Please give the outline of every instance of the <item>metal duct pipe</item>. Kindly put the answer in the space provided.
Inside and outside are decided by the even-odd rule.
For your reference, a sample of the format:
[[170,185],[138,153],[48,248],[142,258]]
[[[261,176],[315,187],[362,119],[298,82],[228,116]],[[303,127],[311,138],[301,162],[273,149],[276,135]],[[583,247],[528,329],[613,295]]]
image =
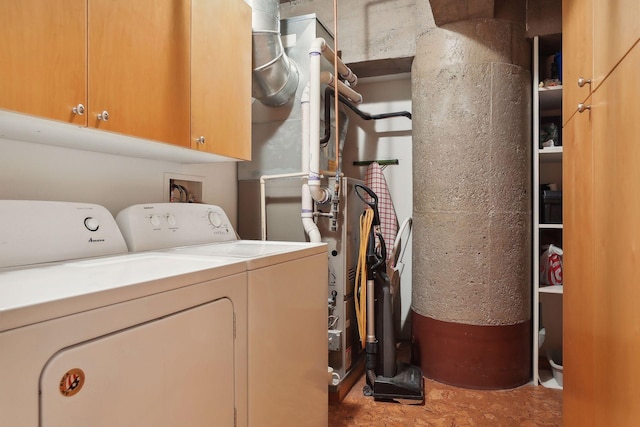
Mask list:
[[299,80],[297,67],[284,51],[280,35],[280,19],[279,0],[252,0],[253,62],[253,75],[252,96],[267,106],[276,107],[285,104],[295,95]]

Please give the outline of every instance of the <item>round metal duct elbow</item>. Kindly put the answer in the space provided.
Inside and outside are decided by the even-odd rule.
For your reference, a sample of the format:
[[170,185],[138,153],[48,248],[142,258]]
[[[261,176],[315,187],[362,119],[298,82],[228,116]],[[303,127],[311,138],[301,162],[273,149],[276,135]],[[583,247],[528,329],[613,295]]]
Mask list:
[[285,54],[280,35],[280,23],[279,0],[253,0],[252,5],[253,51],[253,73],[252,96],[265,105],[275,107],[285,104],[295,95],[299,82],[298,70],[294,62]]

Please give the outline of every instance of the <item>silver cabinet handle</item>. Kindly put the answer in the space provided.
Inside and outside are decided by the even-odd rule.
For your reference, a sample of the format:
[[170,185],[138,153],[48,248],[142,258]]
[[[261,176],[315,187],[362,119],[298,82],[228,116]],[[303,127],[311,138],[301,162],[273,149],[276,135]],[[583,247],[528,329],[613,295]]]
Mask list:
[[582,77],[579,77],[578,80],[578,85],[579,87],[583,87],[586,84],[591,84],[591,80],[590,79],[586,79]]
[[97,119],[100,120],[105,121],[105,122],[109,120],[109,115],[108,111],[104,110],[103,112],[97,115]]
[[83,104],[78,104],[77,106],[72,108],[72,112],[75,114],[80,115],[80,116],[84,114],[85,110],[85,106],[84,108]]
[[578,105],[577,110],[579,113],[583,113],[584,111],[589,110],[591,109],[591,105],[586,105],[582,103],[581,103],[579,104]]
[[198,144],[205,144],[205,137],[203,136],[201,136],[195,140]]

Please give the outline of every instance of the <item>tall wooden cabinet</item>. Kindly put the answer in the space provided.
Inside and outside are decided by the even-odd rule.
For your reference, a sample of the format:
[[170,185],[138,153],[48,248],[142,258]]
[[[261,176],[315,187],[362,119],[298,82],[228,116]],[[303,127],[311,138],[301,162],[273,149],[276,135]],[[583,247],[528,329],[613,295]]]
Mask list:
[[[564,180],[573,182],[572,190],[565,193],[565,229],[564,358],[565,362],[563,426],[637,425],[640,421],[640,407],[636,404],[640,388],[640,367],[637,360],[640,353],[640,286],[640,198],[637,190],[640,186],[640,108],[634,98],[640,93],[637,71],[640,66],[640,24],[637,18],[640,8],[636,1],[623,0],[614,2],[564,0],[563,8],[564,53],[574,49],[588,51],[576,56],[565,55],[565,70],[573,70],[565,80],[565,101],[573,103],[564,110],[570,112],[563,129],[565,148]],[[578,86],[578,76],[591,81],[591,85]]]
[[0,4],[0,34],[5,43],[0,44],[0,108],[138,138],[209,152],[236,159],[250,159],[251,96],[251,8],[242,0],[181,0],[166,2],[151,0],[9,0]]

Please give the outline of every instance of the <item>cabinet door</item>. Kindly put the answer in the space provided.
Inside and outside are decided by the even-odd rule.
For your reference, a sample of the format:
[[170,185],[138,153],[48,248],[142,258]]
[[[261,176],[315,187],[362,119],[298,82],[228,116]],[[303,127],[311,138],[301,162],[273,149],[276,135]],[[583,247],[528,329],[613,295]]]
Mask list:
[[0,108],[82,125],[86,124],[86,115],[79,115],[72,112],[73,107],[79,104],[86,105],[86,0],[22,0],[0,2],[0,91]]
[[[593,149],[591,133],[591,115],[588,110],[575,116],[563,127],[563,181],[565,185],[563,193],[564,235],[563,277],[564,349],[564,394],[563,401],[564,425],[580,427],[593,426],[594,418],[593,403],[595,399],[593,377],[594,367],[594,338],[593,334],[594,322],[594,234],[593,211],[594,207],[593,188]],[[592,98],[588,98],[585,103],[589,104]]]
[[566,124],[577,110],[577,105],[582,102],[591,94],[591,84],[585,84],[581,87],[578,86],[578,78],[589,80],[593,78],[593,40],[592,36],[593,18],[592,0],[563,0],[562,4],[563,32],[563,45],[562,49],[563,61],[562,67],[563,95],[563,123]]
[[593,21],[594,89],[599,86],[613,68],[640,38],[640,19],[638,19],[638,0],[592,0],[594,5]]
[[[191,90],[192,104],[192,148],[248,161],[251,157],[251,73],[252,69],[251,8],[242,0],[192,0],[192,66],[191,70],[192,86]],[[201,137],[205,137],[203,143],[196,142]]]
[[[89,108],[88,126],[144,138],[185,146],[189,146],[190,84],[189,68],[190,60],[190,9],[188,0],[165,1],[143,0],[88,0]],[[108,112],[108,122],[97,118],[104,111]]]
[[[638,45],[592,95],[591,111],[576,115],[565,129],[566,179],[575,182],[566,193],[565,227],[566,237],[564,262],[565,278],[565,343],[564,422],[565,426],[631,425],[640,418],[640,409],[636,403],[640,387],[636,379],[640,376],[637,355],[640,351],[640,314],[636,304],[640,298],[638,260],[638,249],[640,245],[640,200],[637,196],[637,189],[640,184],[640,154],[636,140],[640,130],[640,108],[626,94],[640,92],[640,86],[634,74],[640,65],[640,49]],[[579,146],[589,139],[592,132],[592,150]]]
[[637,193],[640,186],[640,150],[637,145],[640,132],[640,107],[631,94],[640,93],[637,71],[640,67],[640,46],[636,45],[633,49],[594,93],[592,106],[594,161],[593,167],[594,183],[594,242],[595,284],[593,292],[595,314],[593,322],[594,358],[593,387],[598,394],[592,403],[595,407],[595,425],[609,425],[614,426],[635,425],[640,418],[640,405],[636,404],[640,391],[640,365],[637,358],[640,353],[640,285],[640,198]]

